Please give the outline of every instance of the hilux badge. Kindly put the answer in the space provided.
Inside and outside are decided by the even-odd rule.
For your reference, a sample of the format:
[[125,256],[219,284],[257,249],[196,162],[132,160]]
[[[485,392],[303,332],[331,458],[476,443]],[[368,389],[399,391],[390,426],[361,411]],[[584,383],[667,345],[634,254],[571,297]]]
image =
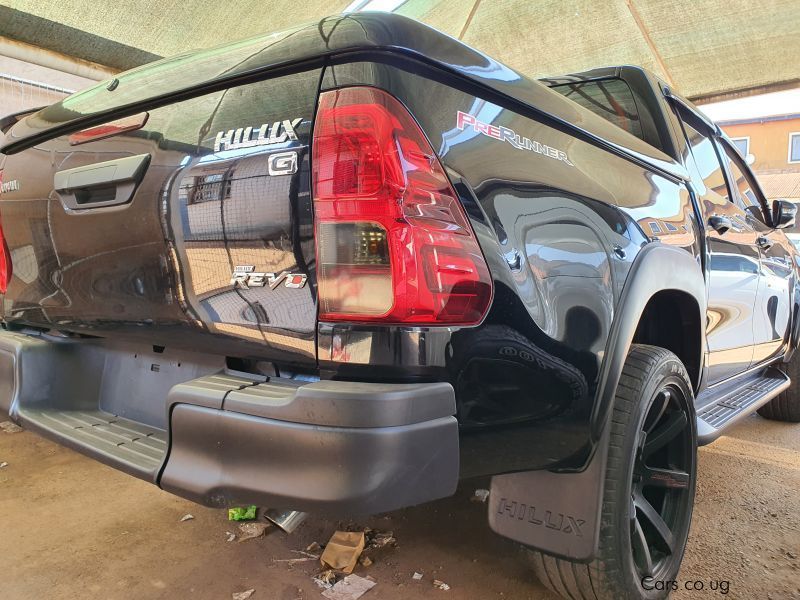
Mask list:
[[307,275],[300,273],[293,273],[286,271],[279,273],[255,272],[255,266],[235,266],[230,283],[235,287],[240,287],[246,289],[253,287],[262,287],[267,286],[271,289],[275,289],[283,281],[286,288],[298,289],[304,287],[307,281]]
[[17,180],[11,180],[6,182],[2,182],[2,171],[0,171],[0,187],[0,193],[15,191],[17,191],[21,188]]
[[215,138],[214,151],[229,150],[281,143],[287,141],[294,141],[298,139],[295,129],[302,121],[302,117],[290,120],[286,120],[263,124],[259,127],[248,127],[219,131]]

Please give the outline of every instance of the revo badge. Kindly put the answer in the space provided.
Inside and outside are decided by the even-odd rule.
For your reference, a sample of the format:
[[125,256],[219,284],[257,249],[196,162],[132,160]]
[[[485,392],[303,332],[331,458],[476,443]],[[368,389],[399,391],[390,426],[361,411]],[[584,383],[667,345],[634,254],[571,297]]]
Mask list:
[[254,272],[254,266],[235,266],[230,283],[235,287],[240,287],[246,289],[253,287],[262,287],[267,286],[271,289],[275,289],[283,281],[286,288],[296,289],[304,287],[307,281],[307,275],[300,273],[292,273],[285,271],[278,273]]

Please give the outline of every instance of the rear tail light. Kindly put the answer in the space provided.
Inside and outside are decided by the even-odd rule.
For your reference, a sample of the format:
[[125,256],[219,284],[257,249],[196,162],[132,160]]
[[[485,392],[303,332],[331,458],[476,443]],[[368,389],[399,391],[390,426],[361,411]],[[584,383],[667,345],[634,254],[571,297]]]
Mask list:
[[[5,294],[12,275],[12,263],[9,250],[5,238],[2,226],[2,221],[0,218],[0,293]],[[3,178],[3,171],[0,169],[0,186],[2,186]]]
[[352,87],[321,93],[313,139],[313,183],[320,309],[321,321],[360,321],[405,324],[476,324],[482,320],[491,302],[492,280],[476,238],[465,213],[430,144],[413,118],[399,101],[382,90],[365,87]]

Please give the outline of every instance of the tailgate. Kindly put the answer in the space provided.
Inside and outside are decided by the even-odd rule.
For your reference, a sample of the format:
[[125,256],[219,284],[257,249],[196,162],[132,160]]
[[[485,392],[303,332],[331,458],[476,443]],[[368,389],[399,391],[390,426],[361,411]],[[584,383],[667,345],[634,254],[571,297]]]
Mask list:
[[[3,181],[13,181],[0,196],[0,214],[14,269],[3,306],[5,320],[105,336],[141,340],[157,345],[179,346],[233,356],[256,357],[297,364],[315,364],[316,303],[308,149],[320,71],[310,71],[209,93],[130,116],[123,123],[134,129],[104,138],[118,129],[98,127],[77,137],[74,131],[5,157]],[[7,138],[23,136],[38,116],[34,114],[13,126]]]

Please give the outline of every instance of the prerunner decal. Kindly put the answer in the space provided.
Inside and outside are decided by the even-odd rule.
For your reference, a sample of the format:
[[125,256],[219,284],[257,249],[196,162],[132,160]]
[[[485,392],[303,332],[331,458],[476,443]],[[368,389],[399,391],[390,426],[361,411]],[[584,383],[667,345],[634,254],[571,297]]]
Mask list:
[[471,114],[457,111],[457,126],[461,131],[470,126],[476,132],[498,140],[507,142],[517,149],[535,152],[549,158],[563,162],[570,166],[574,166],[565,152],[520,135],[510,128],[484,123]]

